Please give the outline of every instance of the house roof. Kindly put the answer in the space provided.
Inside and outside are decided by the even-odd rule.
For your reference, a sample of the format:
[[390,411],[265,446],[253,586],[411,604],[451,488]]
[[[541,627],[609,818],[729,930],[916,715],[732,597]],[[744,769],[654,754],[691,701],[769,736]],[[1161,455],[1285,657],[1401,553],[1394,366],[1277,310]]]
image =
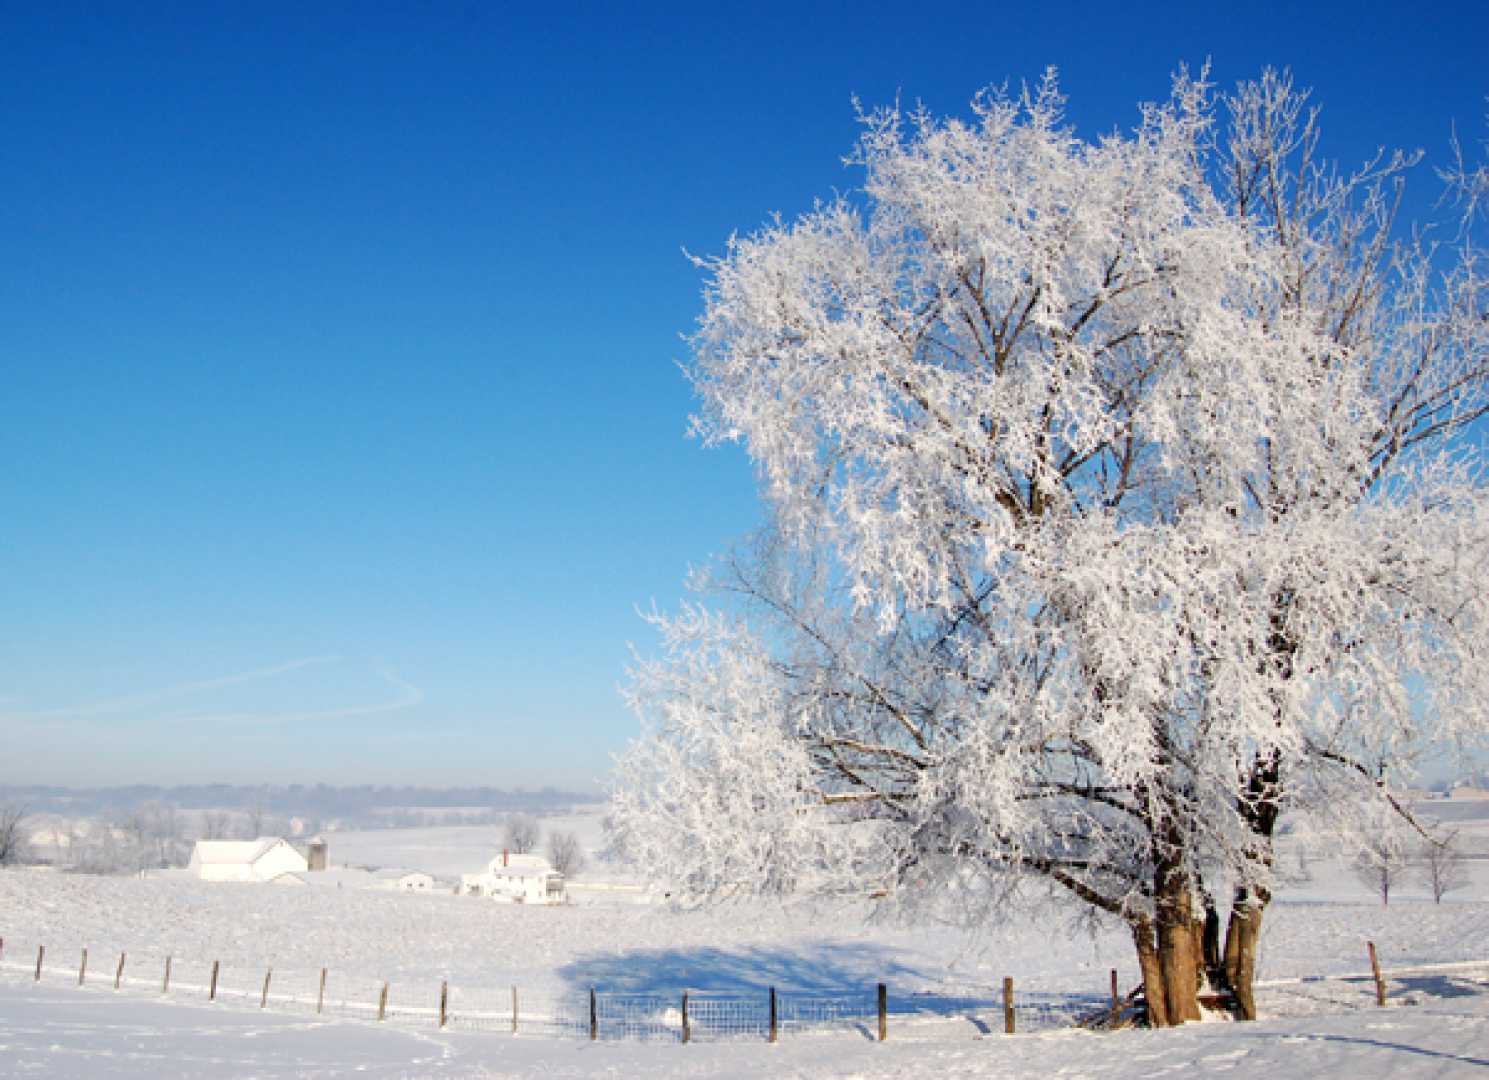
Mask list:
[[528,876],[546,874],[555,872],[548,860],[540,855],[530,854],[511,854],[506,856],[505,861],[501,855],[496,856],[490,863],[489,872],[496,876]]
[[255,840],[197,840],[193,855],[199,863],[223,865],[251,865],[277,844],[286,843],[281,837],[261,837]]

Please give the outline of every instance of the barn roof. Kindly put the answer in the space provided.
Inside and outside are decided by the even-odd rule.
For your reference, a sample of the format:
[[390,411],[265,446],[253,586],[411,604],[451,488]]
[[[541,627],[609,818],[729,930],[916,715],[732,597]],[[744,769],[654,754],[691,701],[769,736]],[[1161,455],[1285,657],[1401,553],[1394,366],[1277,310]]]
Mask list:
[[261,837],[255,840],[197,840],[193,854],[199,863],[226,865],[251,865],[277,844],[286,843],[281,837]]

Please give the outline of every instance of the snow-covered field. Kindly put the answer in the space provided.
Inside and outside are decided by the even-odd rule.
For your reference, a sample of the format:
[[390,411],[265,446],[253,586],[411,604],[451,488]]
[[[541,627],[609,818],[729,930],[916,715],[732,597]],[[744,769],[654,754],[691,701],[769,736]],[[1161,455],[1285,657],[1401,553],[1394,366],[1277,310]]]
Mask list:
[[[1402,1076],[1489,1075],[1489,859],[1470,862],[1472,885],[1436,906],[1416,886],[1400,889],[1385,909],[1335,860],[1315,856],[1269,911],[1262,960],[1264,1022],[1249,1025],[1214,1023],[1168,1032],[993,1034],[1001,1031],[1001,980],[1012,975],[1021,994],[1100,996],[1114,967],[1124,988],[1137,982],[1126,937],[1116,928],[1090,930],[1060,918],[1018,919],[970,938],[949,928],[908,927],[873,921],[866,906],[788,908],[752,902],[697,913],[632,903],[584,902],[560,908],[505,906],[460,896],[202,883],[177,877],[99,878],[32,870],[0,871],[0,1076],[398,1076],[515,1075],[1152,1076],[1271,1069],[1275,1075]],[[891,1038],[878,1045],[861,1025],[788,1035],[773,1047],[752,1036],[729,1041],[590,1042],[533,1024],[514,1037],[505,1021],[439,1031],[434,1019],[441,983],[448,982],[455,1017],[505,1016],[513,985],[535,1020],[597,987],[603,992],[765,994],[767,986],[804,996],[866,995],[879,980],[890,986]],[[497,838],[489,826],[332,834],[332,862],[409,866],[445,874],[474,869],[490,857]],[[1386,969],[1481,959],[1481,966],[1399,973],[1391,979],[1393,1005],[1377,1010],[1367,980],[1284,981],[1365,971],[1367,939],[1376,942]],[[383,981],[389,984],[391,1021],[379,1026],[371,1016]],[[328,968],[327,1018],[312,1012],[321,967]],[[204,1002],[212,960],[221,964],[220,1001]],[[158,986],[168,954],[173,965],[171,996],[163,1001]],[[258,1010],[265,971],[273,968],[269,1010]],[[127,956],[123,993],[111,989],[120,953]],[[593,844],[594,822],[562,822]],[[46,945],[45,978],[33,981],[38,945]],[[86,986],[76,986],[82,948],[90,950]]]

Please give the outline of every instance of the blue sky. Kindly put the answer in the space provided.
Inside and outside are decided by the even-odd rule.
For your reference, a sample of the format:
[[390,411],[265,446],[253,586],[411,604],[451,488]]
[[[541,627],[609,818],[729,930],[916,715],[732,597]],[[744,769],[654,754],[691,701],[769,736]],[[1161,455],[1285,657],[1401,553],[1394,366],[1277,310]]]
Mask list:
[[[750,469],[737,451],[706,451],[685,436],[691,395],[678,370],[703,281],[682,250],[707,255],[778,210],[789,217],[857,181],[840,163],[856,137],[852,102],[923,101],[938,113],[963,111],[977,89],[1060,67],[1073,121],[1085,135],[1132,125],[1137,101],[1163,97],[1175,65],[1211,60],[1222,84],[1288,65],[1324,106],[1327,152],[1353,162],[1381,145],[1421,147],[1441,162],[1451,130],[1481,138],[1489,84],[1489,5],[1296,4],[1199,15],[1189,6],[1049,4],[920,10],[901,5],[741,6],[256,5],[0,6],[0,376],[0,782],[384,782],[596,786],[635,726],[618,698],[631,643],[650,645],[635,608],[677,603],[686,571],[748,530],[757,518]],[[1414,207],[1435,191],[1419,170]]]

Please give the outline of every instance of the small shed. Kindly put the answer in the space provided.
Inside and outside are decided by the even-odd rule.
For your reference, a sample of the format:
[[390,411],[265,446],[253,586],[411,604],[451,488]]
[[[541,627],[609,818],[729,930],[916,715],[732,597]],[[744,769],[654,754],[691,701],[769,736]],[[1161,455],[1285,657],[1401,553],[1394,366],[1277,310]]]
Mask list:
[[425,893],[434,891],[436,882],[432,875],[421,871],[391,868],[377,871],[373,875],[378,887],[392,890]]
[[307,872],[308,866],[306,858],[283,838],[263,837],[254,840],[197,840],[187,868],[198,879],[209,881],[249,882],[269,882],[286,875]]

